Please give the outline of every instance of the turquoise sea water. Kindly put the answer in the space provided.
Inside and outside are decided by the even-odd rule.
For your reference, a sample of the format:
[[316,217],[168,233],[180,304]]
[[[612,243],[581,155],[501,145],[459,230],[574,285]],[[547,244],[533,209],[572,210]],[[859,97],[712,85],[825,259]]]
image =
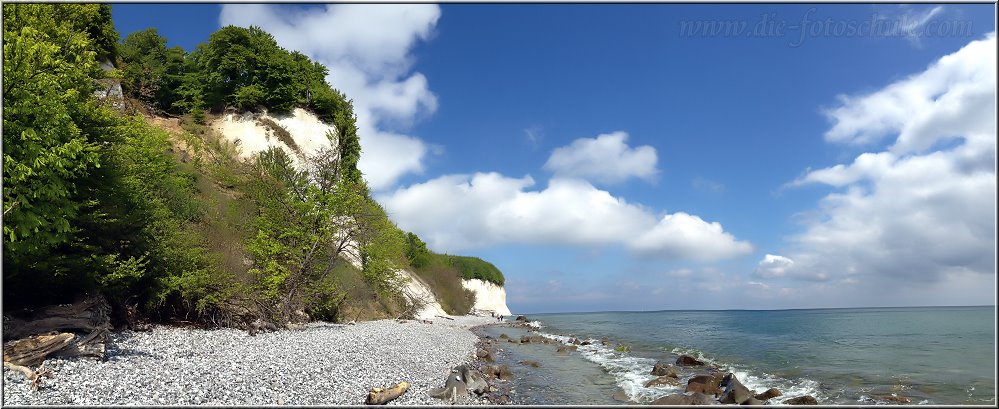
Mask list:
[[747,385],[760,391],[775,386],[788,397],[811,394],[825,404],[868,404],[884,402],[883,397],[894,394],[909,398],[913,404],[996,404],[995,306],[982,307],[942,307],[740,311],[694,311],[616,312],[529,315],[530,319],[539,321],[541,334],[597,339],[607,338],[615,344],[628,344],[632,351],[623,353],[598,345],[581,349],[579,355],[602,372],[636,402],[648,404],[653,398],[680,390],[643,388],[653,363],[659,359],[673,360],[680,353],[693,354],[733,372]]

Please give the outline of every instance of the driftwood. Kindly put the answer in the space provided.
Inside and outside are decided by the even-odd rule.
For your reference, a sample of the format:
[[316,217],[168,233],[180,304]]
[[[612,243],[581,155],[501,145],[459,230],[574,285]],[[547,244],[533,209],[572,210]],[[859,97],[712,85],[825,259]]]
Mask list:
[[58,333],[50,335],[39,335],[17,340],[11,341],[4,344],[3,353],[3,358],[4,362],[9,362],[14,365],[23,366],[34,366],[39,365],[50,355],[67,347],[75,340],[76,336],[71,333]]
[[397,398],[407,391],[410,385],[407,381],[403,381],[389,388],[372,388],[369,392],[365,401],[365,404],[370,405],[381,405]]
[[3,331],[5,339],[18,339],[30,336],[53,332],[76,332],[89,333],[110,327],[110,321],[109,317],[110,307],[105,299],[100,296],[90,296],[74,304],[49,306],[31,315],[30,320],[13,319],[6,319]]
[[[23,373],[32,383],[32,388],[36,390],[41,378],[50,376],[50,371],[44,368],[44,360],[51,356],[72,357],[95,357],[101,359],[105,357],[106,349],[105,344],[110,330],[109,305],[102,296],[91,296],[73,304],[47,307],[32,314],[30,319],[26,320],[5,317],[3,330],[6,339],[12,339],[3,345],[3,358],[5,367]],[[31,366],[40,366],[33,370]]]
[[32,370],[27,367],[13,364],[5,361],[4,363],[4,367],[21,372],[27,379],[31,381],[31,386],[32,390],[37,390],[43,377],[47,378],[51,378],[51,370],[44,368],[44,363],[36,370]]
[[453,321],[455,319],[448,317],[444,316],[436,315],[436,317],[451,320]]

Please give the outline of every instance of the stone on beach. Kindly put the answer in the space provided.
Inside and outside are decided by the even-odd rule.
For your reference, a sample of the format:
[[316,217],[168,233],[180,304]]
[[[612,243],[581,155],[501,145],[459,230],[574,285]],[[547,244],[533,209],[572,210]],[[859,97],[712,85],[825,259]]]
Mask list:
[[403,379],[411,384],[408,391],[389,403],[405,405],[430,405],[442,403],[428,396],[427,391],[441,385],[442,374],[474,357],[478,338],[467,328],[493,322],[489,317],[455,317],[441,325],[400,325],[394,320],[359,322],[352,326],[326,323],[309,323],[303,330],[270,332],[251,337],[244,331],[233,329],[207,330],[158,326],[147,332],[121,331],[109,335],[106,361],[79,359],[49,358],[44,365],[55,374],[35,393],[19,373],[5,369],[3,395],[4,405],[209,405],[272,405],[279,402],[290,405],[358,405],[372,386],[393,386]]

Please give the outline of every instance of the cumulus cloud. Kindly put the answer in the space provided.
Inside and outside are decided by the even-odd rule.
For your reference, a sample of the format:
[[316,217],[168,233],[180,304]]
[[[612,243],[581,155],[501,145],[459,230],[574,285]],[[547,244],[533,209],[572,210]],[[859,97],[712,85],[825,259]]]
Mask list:
[[632,177],[636,177],[651,181],[657,173],[657,154],[655,149],[649,145],[632,148],[626,144],[629,134],[619,131],[608,134],[601,134],[594,138],[578,138],[569,145],[555,149],[544,166],[548,170],[554,172],[557,177],[575,177],[587,179],[595,183],[612,184],[622,182]]
[[996,45],[995,32],[970,43],[958,51],[941,58],[923,71],[870,94],[840,97],[840,106],[826,112],[834,124],[825,137],[830,142],[865,145],[893,136],[883,151],[862,153],[850,163],[807,172],[791,185],[824,184],[838,188],[819,202],[819,217],[805,221],[805,232],[791,238],[789,259],[767,256],[756,269],[757,276],[798,278],[823,277],[834,282],[909,288],[913,294],[925,294],[918,288],[971,288],[968,297],[991,302],[995,287],[976,288],[969,284],[995,275],[996,149]]
[[736,240],[717,223],[708,223],[697,217],[680,212],[657,218],[651,210],[599,189],[585,180],[553,178],[543,190],[529,190],[536,183],[530,176],[511,178],[495,173],[477,173],[473,175],[449,175],[399,189],[389,194],[378,195],[378,199],[401,228],[416,232],[438,251],[453,251],[504,243],[558,244],[583,245],[620,244],[642,254],[676,259],[715,260],[745,254],[752,247],[747,243]]
[[757,267],[754,271],[755,275],[764,278],[782,277],[786,274],[789,268],[793,266],[794,262],[789,258],[777,255],[766,254],[763,260],[760,261]]
[[437,107],[436,97],[430,90],[426,77],[418,72],[411,72],[412,62],[410,51],[416,43],[429,39],[440,16],[440,9],[435,5],[333,5],[311,6],[307,9],[265,4],[225,4],[220,15],[220,24],[243,26],[256,25],[273,34],[282,47],[302,52],[327,66],[331,72],[326,80],[353,99],[363,153],[358,166],[373,190],[389,189],[404,174],[422,172],[424,158],[431,149],[423,141],[403,132],[422,114],[432,113]]
[[716,222],[709,223],[696,216],[681,212],[663,216],[656,225],[629,242],[629,246],[639,254],[672,258],[688,258],[705,261],[747,254],[754,250],[748,242],[738,241],[730,234],[724,231],[721,225]]

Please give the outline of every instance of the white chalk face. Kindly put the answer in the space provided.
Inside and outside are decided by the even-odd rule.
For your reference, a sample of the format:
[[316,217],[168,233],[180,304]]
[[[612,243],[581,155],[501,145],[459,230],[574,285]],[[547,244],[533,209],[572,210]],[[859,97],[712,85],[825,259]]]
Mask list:
[[[297,108],[288,115],[271,115],[266,113],[259,115],[253,115],[249,113],[239,114],[228,114],[212,122],[211,126],[226,140],[237,145],[241,158],[248,159],[254,157],[257,153],[273,147],[278,147],[282,149],[299,165],[302,158],[313,155],[321,149],[333,149],[333,144],[327,136],[328,132],[336,136],[336,129],[333,125],[324,123],[311,113],[301,108]],[[262,124],[258,119],[267,119],[272,121],[288,131],[296,147],[292,147],[273,134],[272,130]]]

